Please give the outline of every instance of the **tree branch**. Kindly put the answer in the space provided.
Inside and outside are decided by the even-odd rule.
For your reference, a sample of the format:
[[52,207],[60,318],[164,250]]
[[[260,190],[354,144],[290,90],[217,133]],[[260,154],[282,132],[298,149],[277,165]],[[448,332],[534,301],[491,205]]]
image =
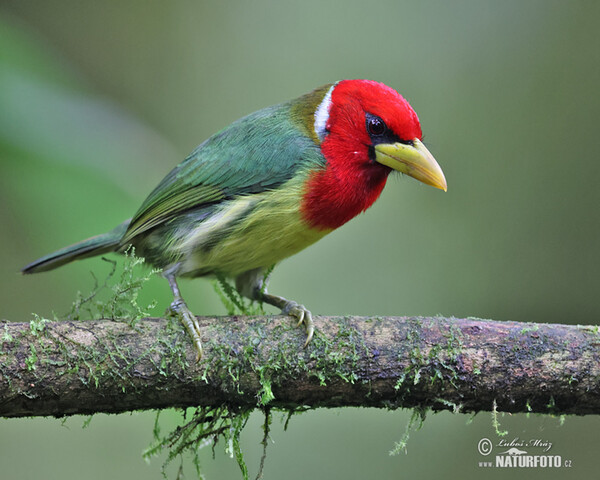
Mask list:
[[53,322],[37,319],[29,323],[0,323],[0,417],[85,414],[171,407],[237,405],[251,408],[263,405],[286,408],[358,406],[387,407],[417,407],[466,411],[491,410],[495,400],[498,410],[512,412],[539,412],[557,414],[600,414],[600,335],[597,327],[488,321],[479,319],[380,317],[315,317],[317,332],[310,346],[303,350],[304,331],[294,327],[290,317],[200,317],[205,357],[195,364],[195,353],[184,331],[175,320],[148,318],[131,325],[123,321],[102,320],[96,321]]

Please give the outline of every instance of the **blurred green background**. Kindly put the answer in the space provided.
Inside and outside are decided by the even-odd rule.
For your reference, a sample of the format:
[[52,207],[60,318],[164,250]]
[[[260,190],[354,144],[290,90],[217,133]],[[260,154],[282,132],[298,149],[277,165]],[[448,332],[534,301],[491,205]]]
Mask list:
[[[600,321],[599,123],[600,105],[600,3],[591,1],[355,1],[154,2],[4,1],[0,4],[0,318],[26,322],[32,314],[65,313],[78,290],[87,291],[93,286],[90,270],[101,276],[108,268],[96,258],[49,273],[24,278],[16,272],[28,262],[55,249],[109,229],[132,215],[156,183],[206,137],[243,115],[343,78],[369,78],[384,82],[406,96],[420,116],[427,145],[445,171],[450,190],[445,194],[401,176],[392,178],[377,205],[306,251],[282,263],[274,273],[270,291],[302,301],[316,314],[475,316],[503,320],[596,324]],[[500,418],[509,438],[541,438],[554,443],[551,453],[574,461],[571,470],[500,471],[478,467],[477,443],[483,436],[496,440],[489,414],[479,414],[468,424],[468,416],[445,413],[430,416],[421,431],[412,433],[407,454],[389,458],[387,453],[401,436],[411,413],[347,409],[313,411],[293,419],[287,433],[276,419],[265,472],[265,479],[342,478],[488,478],[586,478],[597,472],[599,418],[568,418],[562,427],[557,418],[516,415]],[[94,417],[89,427],[82,430],[83,418],[0,420],[0,479],[51,479],[160,478],[161,458],[146,465],[139,454],[151,442],[153,413]],[[224,313],[208,281],[183,281],[183,294],[197,314]],[[218,449],[215,461],[207,450],[202,457],[208,479],[239,478],[237,465]],[[261,417],[254,414],[242,439],[252,476],[260,460]],[[158,299],[158,316],[171,300],[166,282],[156,278],[143,293],[143,300]]]

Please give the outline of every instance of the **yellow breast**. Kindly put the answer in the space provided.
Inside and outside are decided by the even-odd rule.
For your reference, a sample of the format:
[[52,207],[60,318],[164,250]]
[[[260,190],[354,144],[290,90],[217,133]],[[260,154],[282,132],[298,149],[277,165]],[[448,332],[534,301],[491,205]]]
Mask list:
[[215,272],[230,276],[235,276],[246,271],[261,267],[268,267],[294,254],[315,242],[331,231],[310,228],[301,215],[300,208],[303,192],[304,178],[298,178],[290,180],[278,190],[239,197],[223,203],[220,209],[196,227],[185,240],[177,245],[178,252],[184,260],[179,269],[179,274],[192,276]]

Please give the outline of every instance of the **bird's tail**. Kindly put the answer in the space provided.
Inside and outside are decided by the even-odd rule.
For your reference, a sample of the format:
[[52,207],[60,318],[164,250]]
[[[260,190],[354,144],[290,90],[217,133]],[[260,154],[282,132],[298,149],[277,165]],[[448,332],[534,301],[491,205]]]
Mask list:
[[40,258],[31,263],[22,269],[22,273],[27,274],[42,272],[54,269],[72,261],[90,257],[114,251],[120,246],[120,242],[128,227],[130,220],[127,220],[109,232],[87,239],[75,244],[61,249],[55,252]]

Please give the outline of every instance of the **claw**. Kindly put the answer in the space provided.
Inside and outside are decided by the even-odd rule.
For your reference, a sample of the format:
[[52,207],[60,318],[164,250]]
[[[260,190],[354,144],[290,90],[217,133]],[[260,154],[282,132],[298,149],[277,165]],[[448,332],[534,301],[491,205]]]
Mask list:
[[306,348],[312,339],[314,334],[314,323],[312,319],[312,315],[310,311],[303,306],[293,301],[289,301],[286,305],[282,310],[282,313],[291,315],[298,319],[297,328],[304,324],[306,329],[307,335],[306,340],[304,344],[304,348]]
[[313,337],[314,331],[314,324],[312,319],[312,315],[308,310],[307,312],[307,317],[304,323],[305,323],[307,332],[307,337],[304,346],[305,349],[311,341]]
[[299,314],[298,321],[296,326],[299,327],[303,324],[305,314],[304,311],[300,311]]

